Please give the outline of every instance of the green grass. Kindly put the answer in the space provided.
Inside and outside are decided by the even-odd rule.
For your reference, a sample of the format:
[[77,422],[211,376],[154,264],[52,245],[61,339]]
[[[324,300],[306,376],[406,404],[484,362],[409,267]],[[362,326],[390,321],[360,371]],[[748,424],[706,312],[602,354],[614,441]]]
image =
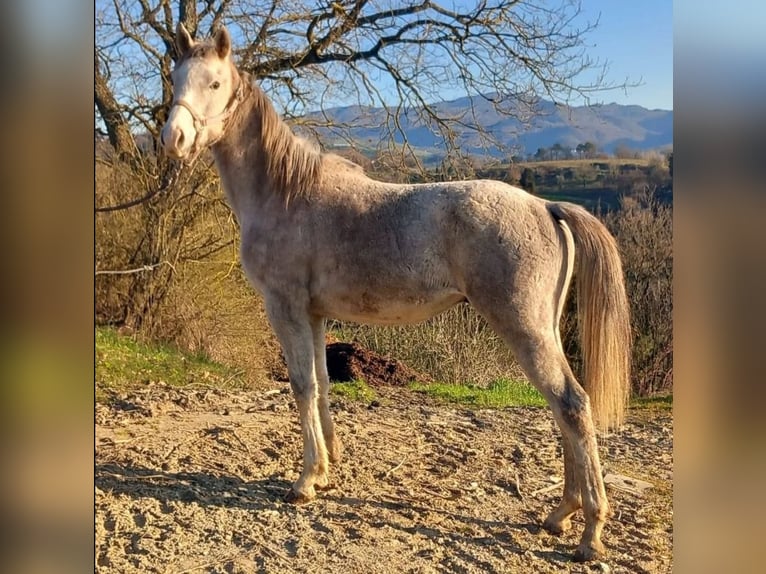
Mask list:
[[468,384],[440,383],[423,384],[419,383],[410,384],[411,389],[448,402],[487,408],[499,408],[511,406],[546,406],[545,399],[531,386],[527,382],[504,379],[500,379],[491,383],[486,388]]
[[376,399],[377,395],[373,389],[363,380],[359,380],[348,382],[332,382],[331,387],[331,394],[357,402],[369,403]]
[[672,411],[673,405],[673,397],[672,393],[667,395],[664,395],[648,397],[637,397],[632,399],[630,403],[631,408],[641,409],[662,410],[668,410]]
[[97,328],[95,333],[96,355],[96,401],[105,401],[116,392],[138,388],[149,382],[162,382],[174,386],[183,386],[198,384],[220,387],[240,388],[245,386],[241,372],[215,362],[204,356],[185,353],[170,346],[151,343],[145,343],[128,336],[122,335],[109,328]]

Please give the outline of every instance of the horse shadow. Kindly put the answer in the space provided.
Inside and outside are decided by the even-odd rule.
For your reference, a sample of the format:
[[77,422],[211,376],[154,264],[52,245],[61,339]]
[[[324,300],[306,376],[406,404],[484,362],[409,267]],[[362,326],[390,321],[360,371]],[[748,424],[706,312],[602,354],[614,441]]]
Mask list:
[[[499,556],[502,551],[523,554],[529,552],[546,561],[561,564],[572,561],[566,542],[555,543],[553,549],[546,551],[529,549],[518,545],[512,533],[524,530],[534,535],[541,532],[539,518],[530,510],[526,514],[527,521],[516,522],[489,520],[459,513],[452,510],[421,506],[406,499],[365,499],[347,495],[332,490],[320,494],[320,500],[329,503],[324,505],[319,516],[312,521],[312,529],[319,531],[327,530],[321,521],[328,518],[334,523],[342,526],[351,538],[361,538],[358,528],[360,521],[366,521],[371,528],[390,528],[411,535],[421,535],[440,542],[454,556],[491,570],[493,565],[482,563],[481,557],[470,552],[471,548],[489,550]],[[204,506],[244,509],[253,512],[269,510],[292,515],[301,511],[299,507],[284,502],[283,498],[292,485],[279,474],[247,481],[237,476],[216,475],[204,472],[168,472],[146,467],[110,462],[95,465],[95,486],[105,492],[137,498],[151,497],[159,501],[164,512],[173,512],[172,502],[195,503]],[[435,524],[412,524],[405,516],[413,512],[442,515],[460,527],[445,528]],[[367,514],[379,517],[370,521],[359,512],[366,509],[374,511]]]
[[251,511],[278,509],[274,506],[290,488],[291,483],[277,475],[250,481],[234,476],[217,475],[203,472],[177,472],[159,471],[153,468],[111,462],[95,465],[95,486],[103,491],[135,498],[151,497],[157,500],[166,508],[170,502],[195,502],[204,506],[239,508]]

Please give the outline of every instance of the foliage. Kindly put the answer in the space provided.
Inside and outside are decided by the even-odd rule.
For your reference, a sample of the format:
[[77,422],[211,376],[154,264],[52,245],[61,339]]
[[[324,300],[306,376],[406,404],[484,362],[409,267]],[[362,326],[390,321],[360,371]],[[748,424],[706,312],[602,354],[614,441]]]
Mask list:
[[[257,382],[279,369],[278,346],[266,321],[262,305],[243,276],[238,259],[239,231],[210,170],[202,163],[198,168],[180,174],[178,182],[154,197],[131,208],[95,214],[96,256],[95,308],[97,325],[110,325],[143,339],[170,343],[190,353],[202,353],[245,370],[250,381]],[[96,178],[105,205],[118,204],[152,181],[137,168],[123,160],[97,162]]]
[[499,379],[491,382],[486,386],[479,386],[471,384],[447,383],[434,383],[428,384],[414,383],[410,385],[410,389],[450,402],[484,408],[500,408],[512,406],[543,406],[547,404],[542,395],[526,382],[508,379]]
[[620,159],[629,159],[638,157],[638,152],[632,149],[625,144],[618,144],[615,148],[614,156]]
[[[633,332],[632,389],[634,396],[644,397],[672,391],[673,383],[672,281],[673,257],[672,230],[672,204],[660,201],[653,190],[645,187],[621,198],[619,210],[611,211],[603,215],[604,222],[617,239],[622,259],[628,297],[631,309],[631,323]],[[572,360],[576,373],[580,367],[579,339],[577,334],[575,298],[570,294],[562,323],[562,336],[567,354]]]
[[634,335],[633,362],[634,394],[645,396],[672,390],[673,364],[673,333],[672,324],[673,302],[673,269],[672,204],[659,201],[653,189],[646,187],[634,194],[623,198],[621,211],[606,215],[605,222],[617,239],[621,250],[628,294],[631,305],[631,319]]
[[[96,269],[130,269],[149,262],[162,264],[150,270],[124,275],[98,275],[96,279],[96,309],[98,323],[114,325],[144,340],[164,341],[193,354],[202,354],[245,371],[248,381],[258,382],[283,371],[278,345],[265,317],[261,299],[249,286],[238,263],[238,231],[216,185],[198,186],[196,193],[183,194],[179,188],[133,208],[96,216]],[[602,207],[613,202],[616,208],[602,215],[617,238],[622,251],[634,326],[634,394],[643,396],[672,389],[672,206],[644,190],[647,184],[621,197],[613,191],[600,199]],[[483,386],[502,377],[523,377],[508,348],[470,307],[462,304],[425,323],[406,327],[376,327],[337,323],[330,324],[340,339],[357,341],[375,351],[393,356],[441,381],[462,382]],[[104,197],[117,203],[136,191],[143,181],[129,177],[131,167],[117,160],[110,165],[99,162],[96,176]],[[581,185],[576,174],[562,192],[542,193],[547,198],[588,203],[590,191],[569,189]],[[578,348],[573,329],[574,309],[570,307],[563,329],[569,355],[577,366]],[[585,160],[549,165],[563,174],[567,169],[602,169]],[[647,181],[651,160],[636,160],[637,172]],[[603,162],[608,170],[619,175],[623,164]],[[161,211],[154,202],[168,202]]]
[[[422,161],[410,147],[396,121],[403,109],[411,110],[457,154],[454,126],[474,125],[478,141],[494,144],[492,133],[471,119],[474,109],[441,113],[427,102],[438,101],[444,86],[457,86],[467,94],[512,93],[515,98],[486,101],[502,113],[522,116],[533,113],[540,96],[562,102],[613,87],[604,79],[605,65],[588,59],[584,48],[594,23],[577,23],[581,4],[568,0],[554,5],[501,0],[446,7],[436,2],[411,0],[385,6],[361,0],[325,3],[227,0],[216,2],[179,1],[159,0],[96,3],[96,42],[94,58],[95,126],[97,151],[96,192],[96,314],[98,324],[117,326],[143,339],[173,342],[183,349],[236,365],[256,377],[267,376],[280,361],[278,348],[265,319],[260,299],[251,293],[237,263],[238,228],[222,199],[217,179],[202,161],[193,169],[184,168],[174,180],[174,167],[155,154],[156,141],[172,100],[171,69],[177,55],[174,41],[175,25],[181,21],[194,36],[207,35],[224,21],[233,33],[239,66],[259,78],[263,87],[303,131],[319,127],[304,120],[307,109],[324,109],[333,101],[354,99],[365,105],[397,104],[386,108],[382,137],[369,171],[390,180],[413,181],[411,170],[421,169],[419,178],[481,176],[481,165],[446,161],[438,175],[422,175]],[[385,351],[440,379],[484,384],[519,372],[507,348],[471,309],[460,306],[419,327],[381,329],[336,325],[374,350]],[[644,178],[643,172],[593,169],[601,189],[629,191]],[[648,365],[664,342],[658,325],[638,308],[639,328],[651,330],[640,344],[640,361]],[[655,278],[628,261],[625,267],[652,314],[664,289],[645,286]],[[545,171],[529,165],[536,172],[530,184],[540,192],[566,187],[564,171]],[[631,225],[611,222],[619,234],[639,241],[639,212],[632,211]],[[568,154],[560,143],[554,150],[540,149],[541,160]],[[658,373],[664,359],[646,372]],[[580,154],[596,153],[585,143]],[[628,259],[647,255],[626,251]],[[661,165],[652,177],[662,177]],[[585,189],[585,174],[577,182]],[[342,135],[345,126],[333,126]]]
[[99,205],[96,217],[96,323],[151,330],[152,326],[143,324],[157,316],[157,310],[166,296],[179,263],[191,259],[201,259],[233,241],[231,231],[196,235],[189,232],[200,219],[228,217],[228,208],[222,209],[219,191],[211,171],[202,166],[192,170],[184,170],[181,177],[148,200],[126,209],[108,210],[149,189],[156,189],[162,185],[156,178],[156,164],[148,161],[142,165],[102,157],[96,169],[96,181],[99,192]]
[[636,397],[631,402],[631,408],[652,411],[672,411],[673,407],[673,394],[661,394],[644,397]]
[[332,382],[331,387],[331,394],[348,399],[356,402],[369,403],[377,398],[377,393],[363,380],[343,382]]

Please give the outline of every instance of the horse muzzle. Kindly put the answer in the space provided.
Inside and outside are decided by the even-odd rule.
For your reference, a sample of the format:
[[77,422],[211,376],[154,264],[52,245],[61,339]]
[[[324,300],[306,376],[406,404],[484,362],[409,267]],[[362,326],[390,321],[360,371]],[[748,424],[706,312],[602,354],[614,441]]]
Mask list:
[[182,159],[189,154],[193,145],[193,138],[190,138],[181,128],[175,127],[168,123],[163,128],[160,135],[160,142],[166,154],[170,157],[176,159]]

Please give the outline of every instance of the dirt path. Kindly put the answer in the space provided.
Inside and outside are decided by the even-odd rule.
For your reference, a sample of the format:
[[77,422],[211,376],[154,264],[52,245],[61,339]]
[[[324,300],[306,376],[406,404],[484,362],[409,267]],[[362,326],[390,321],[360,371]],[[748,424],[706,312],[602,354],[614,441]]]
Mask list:
[[604,564],[576,565],[569,559],[583,529],[579,513],[572,532],[558,538],[539,529],[542,518],[557,503],[562,488],[534,495],[564,473],[561,450],[548,409],[471,410],[440,405],[403,389],[382,390],[381,406],[372,407],[340,401],[333,408],[344,450],[343,461],[331,471],[334,487],[307,506],[295,507],[280,500],[301,467],[298,419],[284,385],[271,391],[244,393],[154,387],[126,397],[113,407],[96,407],[96,571],[104,573],[281,572],[374,573],[399,572],[670,572],[672,568],[672,420],[669,413],[634,413],[624,431],[601,442],[605,469],[652,482],[656,486],[641,496],[609,489],[615,514],[603,532],[609,555]]

